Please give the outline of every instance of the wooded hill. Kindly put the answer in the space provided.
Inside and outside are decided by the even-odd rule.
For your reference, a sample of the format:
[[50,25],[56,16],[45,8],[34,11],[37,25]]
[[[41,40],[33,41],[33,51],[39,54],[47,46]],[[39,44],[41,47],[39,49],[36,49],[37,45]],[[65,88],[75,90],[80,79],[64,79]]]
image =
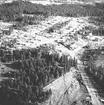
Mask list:
[[104,14],[104,6],[103,2],[102,4],[95,4],[95,6],[91,5],[86,5],[74,4],[70,4],[54,5],[47,5],[45,6],[41,4],[33,4],[27,1],[26,2],[19,0],[21,1],[15,1],[11,3],[8,3],[0,5],[0,19],[3,20],[13,21],[17,19],[22,18],[22,14],[28,14],[39,15],[37,16],[41,15],[45,17],[47,17],[51,15],[68,16],[74,17],[79,16],[103,16]]
[[[74,59],[69,58],[65,55],[62,55],[60,58],[59,54],[51,54],[50,56],[48,49],[47,51],[47,48],[40,47],[42,48],[34,49],[24,49],[19,51],[17,50],[12,53],[8,53],[0,49],[2,53],[0,56],[1,60],[2,63],[3,61],[5,65],[10,68],[14,69],[14,71],[10,71],[12,72],[2,74],[3,77],[8,77],[8,79],[1,82],[0,85],[0,105],[39,105],[37,104],[46,101],[52,93],[51,90],[45,91],[44,93],[43,88],[45,86],[61,76],[70,71],[70,69],[72,66],[77,67],[77,61]],[[4,59],[5,57],[5,61]],[[16,71],[18,72],[15,72]]]

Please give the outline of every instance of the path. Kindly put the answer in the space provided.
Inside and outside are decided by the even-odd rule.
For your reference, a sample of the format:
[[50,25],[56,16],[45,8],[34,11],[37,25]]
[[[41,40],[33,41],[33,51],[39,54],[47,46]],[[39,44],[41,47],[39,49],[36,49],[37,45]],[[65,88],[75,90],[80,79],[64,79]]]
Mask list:
[[[86,74],[86,71],[84,70],[84,66],[81,60],[80,61],[78,56],[76,56],[78,61],[78,68],[80,70],[80,74],[81,74],[82,79],[91,97],[92,100],[92,103],[93,105],[104,105],[99,100],[98,92],[97,89],[96,90],[92,81],[90,80],[90,77]],[[80,55],[82,55],[83,54],[83,52],[84,51],[83,48],[82,49],[80,48],[80,50],[79,51],[78,50],[76,55],[78,55],[79,52],[80,52]],[[87,44],[87,43],[86,43]],[[82,51],[81,50],[82,50]]]
[[92,104],[95,105],[103,105],[99,100],[97,96],[98,96],[97,90],[93,87],[93,83],[89,80],[91,79],[89,78],[84,70],[84,68],[82,64],[80,64],[79,63],[78,68],[80,71],[84,84],[85,84],[88,91],[90,95],[92,100]]

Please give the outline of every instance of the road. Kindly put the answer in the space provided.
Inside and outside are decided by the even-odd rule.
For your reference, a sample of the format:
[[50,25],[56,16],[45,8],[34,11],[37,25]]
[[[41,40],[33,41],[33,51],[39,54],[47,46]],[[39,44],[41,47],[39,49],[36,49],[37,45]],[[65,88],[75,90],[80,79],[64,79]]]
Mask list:
[[103,105],[99,100],[98,96],[98,92],[97,91],[94,87],[92,82],[90,80],[90,78],[89,78],[84,70],[84,68],[82,64],[80,64],[78,65],[78,69],[79,69],[84,83],[88,91],[90,96],[91,96],[92,102],[93,105]]
[[87,45],[88,43],[89,42],[85,42],[82,46],[78,46],[78,48],[76,48],[76,49],[72,51],[73,55],[73,57],[75,57],[78,61],[78,68],[80,72],[82,79],[87,89],[90,96],[91,96],[92,104],[95,105],[104,105],[103,102],[102,104],[100,100],[99,102],[99,98],[97,88],[96,90],[92,81],[91,81],[89,77],[86,73],[84,69],[84,66],[81,60],[80,61],[80,56],[77,55],[82,55],[84,50],[83,47]]
[[[104,105],[100,100],[99,102],[99,98],[98,91],[94,86],[93,82],[91,81],[89,76],[87,75],[85,69],[84,71],[84,66],[82,62],[82,61],[79,60],[79,57],[77,57],[78,63],[78,68],[80,71],[81,76],[84,83],[88,91],[90,96],[91,96],[92,104],[95,105]],[[83,51],[81,52],[81,47],[80,49],[80,53],[84,54],[83,53]],[[82,49],[83,50],[83,47]],[[78,52],[77,53],[78,55]]]

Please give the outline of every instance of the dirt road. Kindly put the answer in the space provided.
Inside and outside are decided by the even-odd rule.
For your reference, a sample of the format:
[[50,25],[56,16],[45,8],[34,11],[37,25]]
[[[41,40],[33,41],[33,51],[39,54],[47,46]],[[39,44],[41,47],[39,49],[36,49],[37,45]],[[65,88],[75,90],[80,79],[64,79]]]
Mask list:
[[82,64],[80,64],[79,63],[78,68],[80,71],[84,84],[85,84],[88,91],[91,97],[92,103],[94,105],[103,105],[99,100],[98,95],[98,91],[94,88],[93,84],[90,80],[90,79],[87,75]]

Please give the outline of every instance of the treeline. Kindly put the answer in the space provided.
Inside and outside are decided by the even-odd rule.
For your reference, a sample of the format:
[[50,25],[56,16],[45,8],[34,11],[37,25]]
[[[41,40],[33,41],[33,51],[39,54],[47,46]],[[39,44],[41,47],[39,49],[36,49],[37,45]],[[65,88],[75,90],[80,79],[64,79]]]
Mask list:
[[81,16],[103,16],[104,12],[104,6],[103,2],[102,4],[95,4],[95,6],[89,5],[72,4],[68,4],[56,5],[47,5],[45,6],[41,4],[33,4],[27,1],[23,2],[25,1],[20,0],[18,1],[13,1],[12,3],[8,3],[0,5],[0,19],[5,20],[11,21],[15,20],[19,18],[23,18],[22,15],[23,14],[30,14],[37,15],[37,16],[41,15],[45,17],[52,16],[50,15],[68,16],[72,17]]
[[[104,83],[103,85],[104,81],[104,67],[102,65],[103,59],[102,60],[103,56],[102,53],[101,55],[102,51],[104,51],[103,49],[92,49],[94,50],[89,50],[85,52],[82,58],[84,59],[82,59],[85,63],[85,69],[87,73],[91,75],[94,80],[95,81],[101,86],[104,91]],[[96,62],[99,58],[100,57],[101,57],[101,61],[99,59],[99,63],[101,63],[98,67],[96,64]]]
[[46,18],[42,15],[32,15],[34,16],[25,15],[25,16],[17,18],[16,21],[17,22],[14,26],[13,24],[13,28],[17,29],[21,29],[21,27],[28,25],[36,25],[40,23],[41,21],[45,19]]
[[[48,99],[52,92],[51,90],[43,91],[43,87],[44,87],[48,84],[53,81],[57,78],[63,75],[68,72],[72,66],[76,67],[77,66],[77,62],[76,59],[72,59],[67,57],[68,56],[62,55],[61,57],[57,54],[51,54],[51,56],[47,50],[39,49],[30,49],[28,50],[24,49],[26,50],[15,51],[14,55],[13,55],[9,58],[5,59],[6,65],[11,68],[17,70],[17,72],[12,72],[14,71],[1,75],[10,79],[2,81],[0,84],[0,104],[3,105],[9,105],[7,104],[14,105],[37,105],[42,102],[43,102]],[[11,62],[10,61],[12,62],[8,64],[7,62]],[[0,56],[1,58],[3,57],[1,56]]]

